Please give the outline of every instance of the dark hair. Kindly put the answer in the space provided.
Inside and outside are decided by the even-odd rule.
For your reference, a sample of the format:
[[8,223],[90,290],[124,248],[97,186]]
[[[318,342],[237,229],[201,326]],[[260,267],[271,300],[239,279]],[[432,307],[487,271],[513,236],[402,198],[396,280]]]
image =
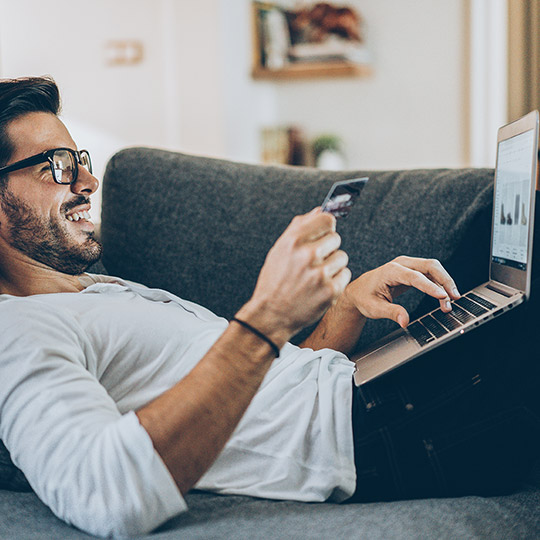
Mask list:
[[[0,79],[0,166],[7,164],[14,151],[14,147],[7,134],[7,126],[15,119],[28,113],[37,112],[44,112],[58,115],[61,107],[58,87],[52,77],[28,77],[13,79]],[[0,176],[0,188],[5,182],[5,177]]]

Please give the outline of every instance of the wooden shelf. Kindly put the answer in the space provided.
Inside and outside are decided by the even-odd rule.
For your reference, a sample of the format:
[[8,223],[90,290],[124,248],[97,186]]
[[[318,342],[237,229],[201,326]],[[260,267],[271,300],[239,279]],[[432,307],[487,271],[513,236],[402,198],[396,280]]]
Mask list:
[[345,77],[358,77],[371,75],[373,69],[368,65],[363,65],[345,62],[301,62],[288,65],[284,69],[274,70],[267,69],[260,66],[255,66],[252,71],[252,77],[257,80],[288,80],[299,79],[322,78]]
[[261,27],[261,13],[272,8],[283,10],[272,2],[252,1],[252,55],[253,61],[251,74],[253,79],[258,80],[276,81],[318,79],[344,77],[360,77],[372,75],[373,71],[371,64],[361,64],[345,60],[338,59],[325,61],[303,61],[291,62],[281,69],[269,69],[264,66]]

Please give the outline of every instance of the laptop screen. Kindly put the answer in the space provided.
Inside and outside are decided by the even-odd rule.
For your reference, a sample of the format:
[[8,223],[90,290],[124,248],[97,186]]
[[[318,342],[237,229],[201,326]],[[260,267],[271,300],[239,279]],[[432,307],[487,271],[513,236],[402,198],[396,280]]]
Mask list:
[[536,154],[536,134],[534,128],[498,142],[497,171],[497,178],[495,187],[492,256],[492,262],[525,271],[527,271],[529,234],[529,214],[531,206],[531,156]]

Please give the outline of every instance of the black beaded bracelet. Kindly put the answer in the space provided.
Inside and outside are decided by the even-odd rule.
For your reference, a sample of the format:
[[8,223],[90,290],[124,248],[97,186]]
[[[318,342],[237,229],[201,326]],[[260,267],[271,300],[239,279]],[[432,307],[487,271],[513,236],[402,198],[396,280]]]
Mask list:
[[279,357],[280,353],[280,350],[277,345],[264,334],[249,324],[235,317],[231,317],[230,322],[235,321],[250,331],[258,337],[267,343],[272,349],[276,357]]

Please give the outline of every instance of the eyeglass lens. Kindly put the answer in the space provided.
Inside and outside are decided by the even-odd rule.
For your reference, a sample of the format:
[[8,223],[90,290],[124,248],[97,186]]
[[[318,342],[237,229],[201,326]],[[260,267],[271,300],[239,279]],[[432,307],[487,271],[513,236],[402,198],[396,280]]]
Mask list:
[[[64,184],[68,184],[73,182],[77,175],[77,164],[75,156],[66,150],[59,150],[55,151],[52,157],[54,173],[56,182]],[[82,166],[91,173],[92,172],[90,159],[87,152],[84,151],[80,153]]]
[[76,166],[73,156],[68,152],[64,150],[59,150],[54,152],[52,157],[55,180],[60,183],[69,183],[73,180],[74,170]]
[[81,164],[91,175],[92,173],[92,166],[90,156],[88,152],[85,150],[80,151]]

